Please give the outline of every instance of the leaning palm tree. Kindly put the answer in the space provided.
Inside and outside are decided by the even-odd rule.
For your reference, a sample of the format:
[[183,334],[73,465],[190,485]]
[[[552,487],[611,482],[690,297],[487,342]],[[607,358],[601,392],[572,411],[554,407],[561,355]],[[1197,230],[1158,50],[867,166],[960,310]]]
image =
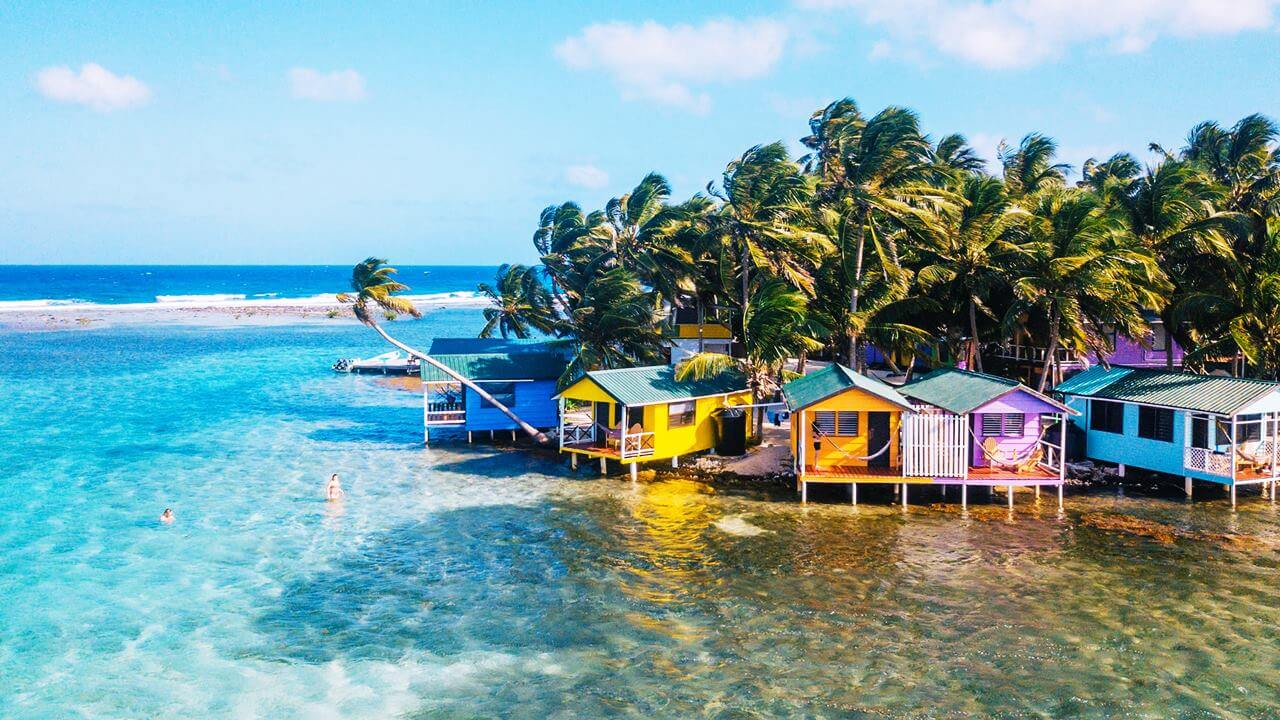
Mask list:
[[378,322],[373,311],[376,307],[391,317],[406,315],[416,318],[421,317],[421,313],[408,299],[395,294],[409,290],[409,287],[395,280],[396,269],[387,265],[387,260],[371,257],[353,267],[351,282],[351,293],[344,292],[337,295],[337,300],[344,304],[351,304],[355,317],[380,335],[384,340],[413,357],[419,358],[473,391],[508,417],[539,443],[548,442],[546,435],[524,421],[504,405],[496,400],[478,384],[460,374],[422,351],[407,345],[389,335]]
[[1163,308],[1170,285],[1154,254],[1137,243],[1117,214],[1108,210],[1094,193],[1081,189],[1056,188],[1039,193],[1019,231],[1020,268],[1012,283],[1014,299],[1006,316],[1006,329],[1010,329],[1026,315],[1035,313],[1046,323],[1048,340],[1038,389],[1045,390],[1059,347],[1065,346],[1078,351],[1108,350],[1107,329],[1111,328],[1128,337],[1143,337],[1149,329],[1143,310]]
[[478,284],[478,292],[492,304],[483,311],[486,323],[479,333],[480,338],[490,338],[496,330],[504,339],[511,336],[521,339],[529,338],[534,330],[548,334],[553,333],[557,325],[551,294],[542,283],[536,271],[524,265],[503,264],[495,274],[495,284],[483,283]]

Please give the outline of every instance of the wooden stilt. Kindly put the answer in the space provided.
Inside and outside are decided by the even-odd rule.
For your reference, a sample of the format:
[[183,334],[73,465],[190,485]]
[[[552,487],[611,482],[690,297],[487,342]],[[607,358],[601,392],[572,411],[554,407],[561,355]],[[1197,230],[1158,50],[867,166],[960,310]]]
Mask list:
[[468,444],[472,443],[473,438],[472,437],[472,431],[467,431],[467,438]]
[[571,468],[576,471],[578,464],[578,455],[575,453],[571,453],[570,458],[571,456]]
[[857,483],[851,483],[851,499],[852,505],[858,505],[858,495],[857,497],[858,488]]
[[1060,483],[1057,488],[1058,502],[1058,506],[1059,512],[1062,512],[1064,508],[1064,486]]
[[967,485],[961,485],[961,489],[962,509],[967,510]]
[[807,482],[802,480],[800,484],[801,484],[801,499],[802,503],[807,503]]
[[638,479],[638,464],[634,462],[630,464],[630,473],[632,482],[636,482]]
[[1013,486],[1007,486],[1006,491],[1007,491],[1008,505],[1009,510],[1013,509],[1014,496],[1013,495]]
[[1236,485],[1233,483],[1230,487],[1230,496],[1233,512],[1236,508],[1237,504],[1237,498]]
[[606,458],[602,457],[600,459],[600,474],[603,476],[607,474],[607,462]]
[[429,433],[429,426],[424,426],[424,446],[429,446],[430,442]]
[[1125,477],[1126,471],[1126,466],[1123,462],[1117,465],[1117,475],[1122,478]]
[[1041,486],[1037,485],[1035,487],[1035,499],[1038,501],[1040,497]]
[[1187,499],[1191,499],[1193,495],[1193,479],[1189,476],[1184,476],[1184,493]]
[[515,429],[511,430],[511,439],[514,444],[517,440],[517,434],[515,430],[513,430]]
[[907,508],[908,502],[908,486],[905,482],[902,485],[901,499],[903,509]]
[[679,457],[674,455],[671,459],[671,466],[674,470],[679,467]]

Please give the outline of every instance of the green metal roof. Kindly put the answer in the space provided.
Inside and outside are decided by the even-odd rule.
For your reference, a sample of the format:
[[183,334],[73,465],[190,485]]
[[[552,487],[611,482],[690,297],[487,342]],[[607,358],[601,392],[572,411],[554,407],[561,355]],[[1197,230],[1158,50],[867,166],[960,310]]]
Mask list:
[[433,339],[427,353],[433,355],[451,355],[503,353],[507,354],[539,352],[559,352],[567,350],[569,343],[564,340],[502,338],[487,338],[465,337],[458,338],[442,337]]
[[[951,368],[940,368],[901,387],[900,392],[909,398],[935,406],[956,414],[966,414],[1020,387],[1017,381],[997,376]],[[1023,386],[1026,391],[1038,394]],[[1045,399],[1056,405],[1055,401]]]
[[910,402],[892,387],[876,379],[864,376],[843,365],[833,364],[824,369],[811,373],[784,384],[782,391],[789,408],[793,411],[809,406],[850,389],[857,389],[873,395],[907,410],[911,409]]
[[1092,397],[1223,415],[1231,415],[1265,395],[1280,389],[1280,384],[1258,380],[1123,367],[1110,367],[1095,366],[1066,380],[1055,388],[1055,392],[1065,395]]
[[745,377],[736,371],[727,371],[709,379],[677,381],[673,367],[664,365],[634,368],[590,371],[585,374],[603,390],[623,405],[636,405],[677,401],[686,399],[746,391],[748,387]]
[[[467,378],[474,380],[554,380],[559,378],[567,366],[566,358],[558,352],[524,352],[512,353],[431,354],[431,357]],[[421,364],[421,374],[423,382],[454,382],[453,378],[424,360]]]

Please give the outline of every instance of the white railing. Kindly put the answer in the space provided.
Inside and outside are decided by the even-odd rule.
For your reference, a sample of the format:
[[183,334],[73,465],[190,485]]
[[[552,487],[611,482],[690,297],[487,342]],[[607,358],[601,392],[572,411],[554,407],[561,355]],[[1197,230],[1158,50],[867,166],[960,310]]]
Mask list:
[[1231,454],[1209,449],[1194,447],[1184,447],[1184,464],[1186,468],[1224,477],[1232,477],[1233,462]]
[[653,432],[641,432],[637,433],[624,433],[621,437],[620,458],[627,459],[654,455],[655,450]]
[[595,441],[595,423],[589,423],[582,424],[572,423],[566,423],[561,426],[561,435],[563,444],[568,445]]
[[902,454],[904,475],[911,477],[963,477],[968,464],[967,453],[968,449],[966,417],[947,414],[904,413],[902,421],[903,450]]
[[[1047,352],[1047,348],[1022,345],[1000,345],[995,352],[996,357],[1015,360],[1043,363]],[[1057,348],[1054,353],[1059,363],[1075,363],[1080,361],[1079,356],[1073,350],[1066,348]]]
[[1053,473],[1060,473],[1062,468],[1062,450],[1057,442],[1046,439],[1039,440],[1039,445],[1042,451],[1042,456],[1038,464]]
[[466,412],[464,403],[460,400],[449,400],[440,399],[427,401],[425,409],[425,421],[427,425],[463,424],[466,419]]

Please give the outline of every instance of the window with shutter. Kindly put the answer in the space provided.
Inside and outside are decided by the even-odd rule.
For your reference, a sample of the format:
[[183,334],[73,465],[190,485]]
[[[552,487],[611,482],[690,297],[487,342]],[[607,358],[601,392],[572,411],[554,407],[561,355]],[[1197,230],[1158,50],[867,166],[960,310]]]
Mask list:
[[832,411],[816,411],[814,414],[814,424],[818,432],[823,435],[830,436],[834,436],[836,432],[836,413]]
[[848,437],[857,436],[859,431],[858,424],[859,414],[855,411],[839,411],[837,414],[837,435]]
[[1123,434],[1123,422],[1124,408],[1123,404],[1104,400],[1092,399],[1090,403],[1090,429],[1120,434]]
[[998,436],[1002,434],[1003,426],[1003,414],[988,413],[981,416],[981,422],[982,434],[985,436]]
[[1003,434],[1009,437],[1023,437],[1026,421],[1025,414],[1021,413],[1010,413],[1004,415]]
[[1138,420],[1138,436],[1145,438],[1165,442],[1173,442],[1173,411],[1169,409],[1140,406]]

